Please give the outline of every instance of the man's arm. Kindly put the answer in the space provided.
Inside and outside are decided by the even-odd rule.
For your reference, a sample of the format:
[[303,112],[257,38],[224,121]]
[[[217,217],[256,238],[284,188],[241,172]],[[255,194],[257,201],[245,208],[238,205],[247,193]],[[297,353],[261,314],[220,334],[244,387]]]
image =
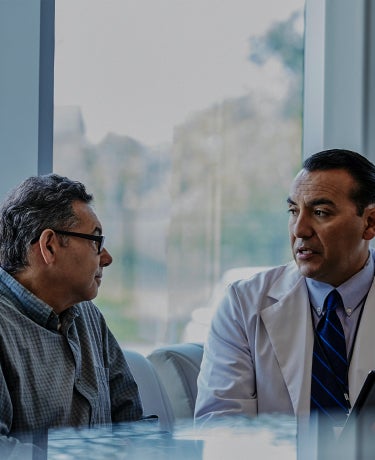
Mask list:
[[232,415],[253,416],[257,415],[257,403],[256,384],[253,357],[250,350],[249,341],[245,331],[243,313],[234,288],[230,285],[226,295],[213,318],[205,349],[198,381],[198,393],[195,410],[195,420],[199,423],[212,420],[219,416]]
[[43,458],[43,452],[37,447],[30,443],[23,443],[14,437],[9,436],[12,423],[13,413],[13,406],[1,365],[0,368],[0,458],[6,460],[25,460],[32,459],[34,454],[35,458]]
[[111,403],[112,421],[115,423],[138,420],[142,418],[143,410],[141,401],[137,385],[126,361],[120,346],[110,331],[108,329],[108,343],[109,365],[109,379]]

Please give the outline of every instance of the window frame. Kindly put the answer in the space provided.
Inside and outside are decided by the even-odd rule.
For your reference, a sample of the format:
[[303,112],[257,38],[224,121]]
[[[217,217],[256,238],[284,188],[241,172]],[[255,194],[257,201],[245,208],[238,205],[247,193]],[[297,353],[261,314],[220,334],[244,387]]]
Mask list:
[[4,197],[7,191],[26,177],[32,175],[52,172],[53,144],[53,90],[54,68],[54,36],[55,0],[0,0],[0,60],[2,68],[0,75],[0,139],[2,176],[0,183],[0,200]]

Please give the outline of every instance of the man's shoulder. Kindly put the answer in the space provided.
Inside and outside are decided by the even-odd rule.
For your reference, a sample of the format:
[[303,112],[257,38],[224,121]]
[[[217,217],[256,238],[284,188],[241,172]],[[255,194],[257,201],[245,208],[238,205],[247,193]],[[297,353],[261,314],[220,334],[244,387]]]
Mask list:
[[287,290],[290,286],[294,286],[297,281],[302,277],[294,261],[289,262],[289,263],[273,267],[260,271],[249,278],[236,281],[231,284],[238,289],[253,289],[256,287],[266,289],[277,284],[280,288],[285,287]]
[[243,309],[257,310],[265,308],[282,299],[299,289],[300,283],[304,279],[294,262],[274,267],[258,273],[247,279],[236,281],[228,286],[227,294],[232,301],[239,302]]

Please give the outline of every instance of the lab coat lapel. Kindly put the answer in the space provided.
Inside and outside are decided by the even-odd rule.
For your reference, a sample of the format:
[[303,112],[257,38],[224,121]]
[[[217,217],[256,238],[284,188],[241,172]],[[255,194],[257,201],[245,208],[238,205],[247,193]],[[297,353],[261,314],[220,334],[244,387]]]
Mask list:
[[299,277],[293,287],[284,285],[280,282],[274,285],[270,294],[280,299],[275,303],[261,312],[261,317],[265,326],[290,396],[295,414],[309,414],[310,406],[311,368],[313,341],[313,331],[308,296],[306,285],[303,277]]
[[366,301],[362,315],[355,342],[349,370],[349,387],[350,399],[352,406],[356,399],[367,375],[370,370],[375,369],[375,335],[374,331],[375,319],[375,283],[373,282]]

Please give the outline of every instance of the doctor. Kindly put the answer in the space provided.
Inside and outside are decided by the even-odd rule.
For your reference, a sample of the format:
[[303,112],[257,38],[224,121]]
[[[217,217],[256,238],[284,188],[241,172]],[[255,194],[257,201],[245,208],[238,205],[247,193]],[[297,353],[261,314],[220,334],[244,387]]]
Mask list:
[[346,340],[346,388],[342,392],[346,394],[347,413],[353,404],[369,371],[375,368],[375,308],[374,253],[369,246],[375,235],[375,166],[364,157],[352,151],[334,149],[318,153],[306,159],[301,170],[293,181],[288,199],[290,240],[294,261],[258,274],[247,280],[238,281],[229,286],[212,322],[199,377],[195,417],[198,422],[208,421],[224,415],[254,416],[258,414],[279,413],[294,415],[307,415],[314,406],[311,401],[313,350],[318,341],[317,334],[319,322],[326,314],[325,298],[335,288],[340,295],[343,304],[335,309]]

